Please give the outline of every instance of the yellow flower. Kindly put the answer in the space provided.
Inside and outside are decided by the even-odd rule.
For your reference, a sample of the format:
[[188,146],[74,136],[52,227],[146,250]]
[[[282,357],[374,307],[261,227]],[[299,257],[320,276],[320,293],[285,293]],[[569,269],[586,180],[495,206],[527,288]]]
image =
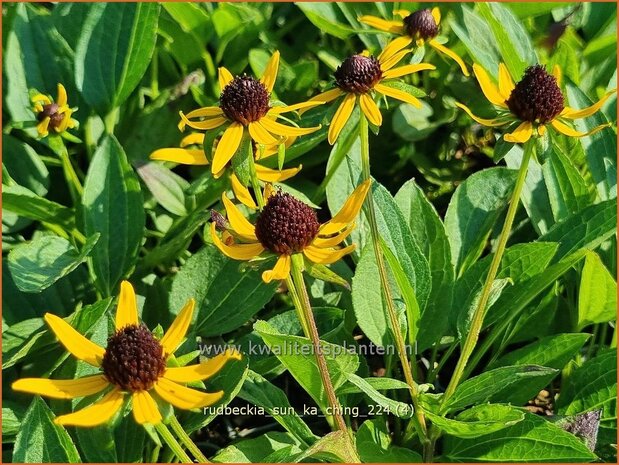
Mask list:
[[123,280],[118,303],[115,323],[116,331],[108,340],[106,350],[82,336],[60,317],[47,313],[44,318],[50,328],[69,352],[78,359],[102,369],[103,373],[72,380],[55,380],[43,378],[25,378],[15,381],[12,386],[13,390],[59,399],[72,399],[96,394],[111,387],[103,397],[84,409],[57,417],[55,424],[90,427],[108,422],[123,405],[125,394],[130,394],[134,419],[140,424],[159,424],[162,418],[156,403],[150,392],[154,391],[160,399],[178,408],[185,409],[196,409],[212,405],[222,398],[223,391],[208,393],[189,388],[183,384],[207,379],[218,372],[228,360],[242,358],[237,352],[229,350],[203,363],[181,367],[166,367],[167,360],[182,343],[193,316],[194,300],[189,300],[161,340],[157,340],[147,328],[139,323],[136,298],[132,285]]
[[453,51],[440,43],[436,39],[439,33],[439,29],[441,18],[440,8],[436,7],[431,10],[427,9],[418,10],[414,12],[402,9],[394,11],[394,14],[400,17],[400,20],[386,20],[374,16],[366,15],[359,18],[361,22],[380,30],[400,35],[405,47],[414,41],[417,46],[423,46],[426,41],[433,48],[439,52],[448,56],[456,62],[460,67],[465,76],[469,76],[469,72],[462,58]]
[[334,144],[341,131],[350,117],[357,101],[365,115],[372,124],[378,126],[382,125],[382,115],[370,92],[374,92],[394,98],[421,108],[421,102],[409,93],[385,84],[385,80],[397,78],[423,70],[436,69],[433,65],[423,63],[406,65],[401,67],[393,68],[409,51],[401,49],[406,45],[397,39],[388,44],[377,58],[364,54],[351,56],[344,60],[334,73],[336,88],[330,90],[311,98],[308,102],[328,103],[345,94],[345,96],[338,108],[329,127],[328,138],[329,144]]
[[526,69],[523,78],[515,84],[506,66],[500,62],[499,71],[498,87],[494,84],[485,70],[477,64],[473,64],[473,71],[486,98],[498,108],[498,117],[494,119],[486,119],[475,116],[468,107],[456,101],[457,106],[465,111],[472,118],[480,124],[493,127],[501,126],[515,121],[520,123],[513,132],[503,135],[506,141],[516,143],[523,143],[529,140],[535,129],[540,136],[545,134],[546,128],[549,123],[556,131],[571,137],[581,137],[589,135],[609,126],[608,124],[601,125],[586,133],[577,131],[565,124],[566,120],[578,119],[590,116],[600,110],[604,103],[616,90],[610,91],[596,103],[584,109],[578,110],[564,105],[564,98],[560,88],[561,73],[559,67],[555,66],[551,76],[542,65],[531,66]]
[[[193,133],[182,139],[180,143],[180,148],[165,148],[156,150],[150,155],[150,159],[190,165],[208,165],[209,163],[203,148],[187,148],[193,145],[203,145],[205,137],[203,133]],[[280,170],[276,170],[257,164],[255,166],[258,179],[266,183],[280,182],[289,179],[298,173],[302,169],[302,164],[295,168],[291,168]],[[256,209],[257,206],[247,187],[244,186],[231,169],[229,176],[232,188],[237,199],[249,208]],[[261,160],[277,153],[277,147],[270,146],[265,147],[263,151],[254,151],[256,158]],[[226,164],[220,171],[213,176],[220,177],[225,171],[229,169],[230,165]],[[286,139],[285,145],[290,146],[297,137],[290,137]]]
[[[259,80],[246,75],[233,77],[231,73],[224,67],[219,68],[219,82],[221,91],[219,106],[204,107],[190,112],[186,115],[180,112],[181,120],[179,127],[182,131],[186,125],[198,130],[211,130],[227,124],[212,160],[212,171],[215,175],[220,172],[230,160],[239,147],[245,131],[248,131],[249,135],[258,145],[271,146],[285,142],[285,138],[305,135],[317,131],[321,127],[303,128],[288,126],[276,121],[284,113],[321,104],[317,102],[304,102],[288,106],[270,106],[270,97],[277,75],[279,64],[279,52],[275,51],[268,63],[263,77]],[[191,118],[206,118],[203,120],[191,120]]]
[[267,251],[279,256],[273,270],[264,271],[262,277],[265,282],[286,279],[290,272],[292,254],[301,253],[312,262],[320,264],[331,264],[353,251],[355,246],[338,247],[355,227],[354,221],[362,206],[371,182],[367,180],[358,186],[333,218],[325,223],[319,224],[315,210],[287,193],[271,190],[269,184],[265,190],[266,204],[253,225],[246,219],[232,202],[223,193],[222,200],[226,210],[229,227],[220,239],[215,222],[211,223],[211,234],[215,245],[228,257],[238,260],[252,260]]
[[58,89],[56,101],[52,101],[50,97],[40,93],[30,98],[33,105],[33,110],[39,123],[36,125],[39,136],[44,137],[48,135],[50,129],[57,133],[61,133],[70,128],[74,128],[77,123],[71,116],[75,110],[69,107],[67,101],[67,94],[63,85],[58,82],[57,89]]

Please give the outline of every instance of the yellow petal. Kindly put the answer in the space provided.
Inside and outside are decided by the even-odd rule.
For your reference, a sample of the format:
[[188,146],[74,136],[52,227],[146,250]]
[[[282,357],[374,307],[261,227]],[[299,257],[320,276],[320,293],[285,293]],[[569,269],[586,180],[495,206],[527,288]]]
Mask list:
[[452,50],[445,46],[437,42],[437,41],[433,39],[429,41],[429,45],[436,49],[438,51],[446,55],[455,61],[460,67],[462,72],[465,76],[469,76],[470,74],[468,69],[462,58]]
[[309,134],[319,130],[321,126],[306,128],[301,128],[289,126],[284,125],[268,118],[262,118],[260,121],[261,124],[265,129],[274,134],[286,137],[289,136],[299,136]]
[[431,11],[431,13],[437,26],[440,25],[441,18],[441,14],[439,9],[438,7],[434,7]]
[[319,235],[329,235],[337,233],[348,227],[349,224],[353,222],[359,213],[371,184],[371,180],[366,180],[355,189],[335,216],[329,221],[322,225],[319,231]]
[[365,15],[358,18],[359,21],[381,31],[389,32],[399,34],[403,34],[403,25],[402,21],[385,20],[381,18],[369,15]]
[[164,376],[167,380],[180,383],[187,383],[207,379],[218,373],[229,360],[241,360],[241,355],[237,350],[228,349],[223,353],[218,355],[208,360],[195,365],[180,367],[172,367],[166,369]]
[[220,67],[218,70],[218,79],[220,87],[220,91],[224,91],[222,90],[234,79],[232,75],[228,69],[224,67]]
[[217,146],[212,162],[212,172],[217,173],[225,167],[237,150],[242,140],[244,129],[242,125],[236,122],[234,122],[226,129]]
[[609,123],[598,126],[590,131],[584,132],[577,131],[568,126],[557,119],[555,119],[550,123],[557,131],[570,137],[582,137],[586,136],[591,135],[607,127],[611,127],[611,123]]
[[151,160],[168,161],[188,165],[208,165],[209,163],[202,149],[167,148],[155,150],[149,157]]
[[68,105],[67,104],[67,95],[65,87],[60,83],[58,83],[57,86],[57,96],[56,103],[60,106]]
[[537,129],[539,137],[540,136],[544,136],[546,133],[546,126],[542,124],[540,124]]
[[123,404],[124,395],[117,387],[104,396],[99,400],[88,407],[70,414],[59,416],[54,420],[55,424],[66,426],[93,427],[107,422],[113,417]]
[[402,67],[393,68],[383,73],[383,79],[388,79],[395,78],[415,73],[424,70],[433,70],[437,68],[435,66],[427,63],[418,63],[420,64],[415,64],[400,66]]
[[499,119],[487,119],[481,118],[473,114],[471,110],[466,106],[458,102],[455,102],[456,106],[462,109],[474,120],[478,123],[485,126],[494,127],[501,126],[507,123],[507,121]]
[[258,143],[267,146],[279,144],[280,140],[276,138],[268,132],[260,122],[261,121],[250,122],[248,127],[250,135],[254,141]]
[[165,378],[160,378],[154,386],[155,391],[162,399],[176,407],[187,410],[206,407],[212,405],[220,400],[223,396],[225,392],[221,391],[213,393],[208,393],[195,390],[178,384]]
[[499,63],[499,77],[498,81],[499,85],[499,91],[504,100],[507,101],[515,87],[515,85],[509,72],[505,64],[503,63]]
[[265,182],[279,182],[284,181],[292,177],[298,173],[302,169],[302,165],[297,166],[299,167],[280,170],[271,169],[257,164],[255,166],[258,179]]
[[204,141],[205,135],[206,134],[202,133],[197,132],[188,135],[183,138],[180,142],[180,147],[182,148],[186,147],[190,145],[202,145]]
[[48,135],[48,130],[50,119],[50,117],[46,117],[36,125],[37,130],[38,134],[42,137],[44,137]]
[[264,185],[263,192],[263,197],[266,202],[275,192],[271,183],[267,183]]
[[276,264],[272,270],[267,270],[262,273],[262,278],[265,283],[269,283],[274,280],[283,280],[287,278],[290,273],[291,261],[291,255],[280,255],[277,260]]
[[320,101],[312,101],[308,100],[308,101],[286,106],[276,106],[271,108],[268,113],[271,114],[278,115],[282,113],[290,112],[300,110],[306,110],[310,108],[324,104],[326,102]]
[[31,98],[31,102],[35,103],[39,102],[43,102],[43,104],[47,105],[52,103],[49,97],[46,95],[40,93],[35,95]]
[[157,424],[161,422],[162,418],[161,414],[159,411],[156,403],[150,394],[146,391],[137,391],[132,394],[132,400],[133,404],[132,406],[134,418],[138,424]]
[[339,260],[344,256],[350,253],[356,248],[354,244],[347,247],[339,249],[328,249],[316,247],[311,245],[305,248],[303,252],[310,261],[320,264],[332,264]]
[[138,316],[136,295],[133,287],[130,282],[126,281],[121,282],[120,294],[118,300],[115,323],[116,331],[130,325],[138,325]]
[[391,41],[382,51],[378,57],[378,60],[381,65],[381,69],[384,71],[388,69],[383,66],[383,63],[387,61],[391,58],[398,52],[412,43],[412,39],[408,36],[401,36]]
[[223,115],[223,111],[220,107],[216,106],[211,106],[209,107],[204,107],[196,109],[191,111],[185,115],[187,118],[208,117],[206,118],[221,116]]
[[258,208],[250,193],[248,189],[242,184],[233,172],[230,177],[232,189],[236,198],[242,203],[246,206],[254,210]]
[[222,125],[228,121],[226,117],[222,116],[213,117],[202,121],[193,121],[189,120],[187,116],[180,112],[180,115],[182,120],[182,124],[198,130],[207,130],[214,129]]
[[280,54],[279,51],[275,51],[267,64],[264,74],[260,81],[266,88],[269,93],[272,92],[277,75],[278,71]]
[[94,394],[101,391],[105,388],[110,385],[104,375],[95,375],[77,379],[63,380],[57,380],[41,378],[25,378],[15,381],[12,385],[12,390],[59,399],[72,399],[78,397],[83,397]]
[[328,134],[328,142],[332,145],[334,144],[343,128],[346,124],[351,115],[355,105],[356,98],[354,94],[347,94],[346,96],[340,104],[330,124]]
[[395,53],[392,57],[385,61],[380,64],[382,72],[388,71],[401,61],[405,56],[411,52],[411,49],[405,49]]
[[612,90],[604,95],[599,101],[592,105],[586,108],[578,110],[567,107],[561,112],[561,117],[571,119],[577,119],[587,117],[592,115],[599,111],[609,97],[616,93],[616,90]]
[[257,241],[254,227],[242,214],[234,204],[234,203],[229,200],[225,193],[222,193],[222,201],[225,207],[228,221],[229,221],[232,228],[237,235],[248,241]]
[[514,143],[523,143],[529,140],[532,134],[533,125],[530,121],[525,121],[520,124],[512,133],[508,133],[504,135],[504,140]]
[[480,66],[476,64],[473,64],[473,70],[478,81],[481,87],[482,91],[488,100],[495,105],[507,108],[507,106],[504,99],[496,85],[492,82],[489,76],[485,70]]
[[367,94],[360,94],[360,107],[364,114],[371,123],[379,127],[382,123],[382,116],[380,111],[378,107],[372,98]]
[[192,297],[186,303],[164,335],[160,342],[164,349],[164,354],[169,355],[173,353],[182,342],[192,321],[193,313],[195,305],[195,301]]
[[561,84],[562,78],[562,74],[561,69],[558,64],[555,64],[553,67],[552,74],[555,78],[557,82],[557,85],[560,86]]
[[317,236],[313,241],[313,245],[320,248],[325,248],[334,247],[338,245],[349,236],[354,229],[356,223],[352,223],[352,224],[341,232],[334,236],[325,238],[326,237]]
[[389,87],[382,84],[378,84],[375,86],[375,90],[385,95],[413,105],[417,108],[421,108],[422,106],[420,101],[415,97],[408,93],[401,90]]
[[[321,104],[328,103],[334,100],[345,93],[339,88],[332,89],[317,95],[311,98],[305,103],[314,102]],[[299,114],[301,115],[310,108],[300,108]]]
[[65,347],[70,352],[78,359],[98,367],[104,355],[105,350],[80,334],[61,318],[50,313],[46,313],[44,319],[60,341]]
[[228,245],[222,242],[217,233],[215,223],[211,223],[211,234],[214,244],[219,248],[222,253],[231,258],[238,260],[250,260],[260,255],[264,251],[264,247],[259,242],[248,244],[238,244]]

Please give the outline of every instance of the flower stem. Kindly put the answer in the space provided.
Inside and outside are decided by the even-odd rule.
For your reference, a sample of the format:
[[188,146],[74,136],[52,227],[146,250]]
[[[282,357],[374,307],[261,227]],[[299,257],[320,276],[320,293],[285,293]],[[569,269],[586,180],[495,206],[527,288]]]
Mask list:
[[155,429],[181,462],[184,463],[193,463],[189,456],[185,452],[164,423],[161,422],[155,425]]
[[[427,436],[427,428],[424,414],[419,405],[418,399],[419,395],[417,387],[414,381],[411,365],[406,352],[405,343],[400,330],[400,326],[391,291],[384,259],[380,244],[380,235],[376,218],[372,189],[370,187],[366,199],[366,214],[370,225],[370,229],[374,251],[379,272],[379,276],[384,296],[391,329],[406,381],[409,388],[415,414],[413,420],[420,439],[424,446],[424,452],[429,443]],[[369,138],[369,131],[367,118],[361,111],[359,127],[359,133],[361,145],[362,171],[363,181],[370,179]]]
[[171,418],[170,425],[177,436],[181,442],[191,453],[200,463],[210,463],[204,454],[203,454],[184,429],[176,417],[172,415]]
[[289,276],[286,281],[289,293],[293,301],[297,315],[302,327],[303,333],[308,339],[310,336],[310,332],[308,324],[306,320],[305,315],[302,310],[302,305],[295,285],[293,280],[291,276]]
[[490,296],[492,285],[496,277],[499,267],[513,223],[526,177],[529,163],[534,147],[535,139],[531,138],[525,143],[523,157],[514,189],[510,201],[503,228],[500,234],[498,244],[491,263],[477,307],[473,313],[470,330],[464,343],[458,362],[442,399],[441,406],[444,408],[461,380],[463,374],[470,357],[477,343],[486,312],[486,307]]
[[309,299],[303,276],[302,259],[301,255],[295,254],[292,258],[291,270],[292,280],[297,290],[301,312],[304,316],[309,330],[309,337],[312,343],[314,354],[316,358],[318,368],[332,414],[338,428],[345,436],[348,440],[351,454],[358,459],[355,447],[350,434],[343,418],[341,406],[337,398],[330,376],[325,358],[321,347],[319,335]]
[[251,183],[260,209],[261,211],[265,204],[264,200],[257,175],[254,156],[252,140],[253,139],[249,138],[248,143],[248,155]]

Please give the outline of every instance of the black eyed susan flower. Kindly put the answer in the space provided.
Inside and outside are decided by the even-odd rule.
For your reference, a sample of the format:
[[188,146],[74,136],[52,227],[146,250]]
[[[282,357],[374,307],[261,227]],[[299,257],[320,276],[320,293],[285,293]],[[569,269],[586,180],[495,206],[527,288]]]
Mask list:
[[[246,75],[234,76],[224,67],[219,68],[219,82],[221,89],[219,106],[204,107],[190,112],[186,115],[180,112],[181,120],[179,127],[182,131],[186,125],[198,130],[211,130],[227,125],[213,156],[212,171],[215,176],[220,173],[240,146],[244,134],[247,130],[250,136],[258,145],[271,146],[284,143],[286,138],[307,135],[321,128],[320,127],[304,128],[288,126],[280,123],[276,120],[284,113],[290,112],[320,104],[320,102],[304,102],[288,106],[270,106],[270,98],[277,75],[279,64],[279,52],[275,51],[268,63],[263,77],[259,80]],[[192,118],[205,118],[202,120],[192,120]]]
[[182,409],[197,409],[211,405],[222,399],[223,391],[208,393],[189,388],[183,384],[207,379],[218,372],[228,360],[241,358],[240,354],[229,350],[203,363],[181,367],[167,367],[167,360],[182,343],[193,316],[194,300],[190,299],[162,338],[158,340],[138,319],[136,296],[130,282],[122,281],[115,322],[116,332],[109,338],[105,349],[82,336],[60,317],[47,313],[44,318],[48,325],[68,351],[78,359],[101,369],[102,373],[73,380],[57,380],[42,378],[25,378],[15,381],[12,386],[13,390],[59,399],[72,399],[96,394],[108,390],[102,398],[82,410],[56,417],[55,424],[89,427],[104,423],[111,419],[121,407],[127,394],[131,396],[133,414],[136,421],[141,424],[159,424],[162,419],[152,392],[165,402]]
[[394,98],[421,108],[421,103],[417,98],[402,90],[384,84],[386,80],[397,78],[420,71],[435,69],[433,65],[423,63],[394,67],[409,51],[401,49],[406,45],[396,40],[387,45],[377,58],[364,54],[350,56],[344,60],[334,73],[335,83],[337,87],[311,98],[309,102],[327,103],[336,99],[341,96],[345,96],[337,110],[329,127],[328,140],[330,144],[334,144],[353,111],[355,104],[358,102],[363,113],[372,124],[378,126],[382,125],[382,115],[372,95],[373,92]]
[[370,15],[366,15],[359,18],[361,22],[380,30],[400,35],[401,37],[397,39],[403,43],[405,47],[414,42],[416,46],[423,46],[426,42],[433,48],[454,60],[460,67],[464,76],[469,76],[469,72],[467,67],[462,58],[453,51],[437,41],[440,29],[441,14],[439,8],[435,6],[432,10],[428,9],[423,9],[412,12],[405,10],[398,10],[394,11],[395,15],[401,18],[400,20],[387,20]]
[[42,137],[48,136],[50,130],[59,134],[71,128],[75,127],[78,123],[70,117],[75,110],[68,106],[66,90],[62,84],[58,83],[57,88],[57,97],[54,102],[49,96],[39,93],[31,97],[31,101],[33,105],[33,111],[35,114],[38,122],[37,127],[38,134]]
[[[204,133],[193,133],[183,138],[180,143],[180,147],[158,149],[150,154],[150,159],[190,165],[209,165],[209,162],[202,147],[198,148],[191,148],[191,146],[203,146],[205,136]],[[258,180],[267,183],[281,182],[291,178],[301,170],[302,164],[297,167],[279,170],[272,169],[256,163],[255,167]],[[257,206],[247,187],[242,184],[234,172],[230,168],[230,164],[226,164],[221,171],[215,174],[215,177],[220,177],[227,169],[229,172],[229,176],[232,188],[236,198],[249,208],[256,209]],[[264,151],[254,150],[254,153],[258,161],[277,154],[278,148],[274,146],[264,147]],[[290,137],[286,139],[285,145],[290,146],[297,137]]]
[[477,64],[473,64],[473,70],[486,98],[498,108],[498,116],[494,119],[486,119],[475,116],[467,106],[457,102],[456,105],[466,111],[468,115],[480,124],[493,127],[506,125],[515,121],[520,123],[513,132],[503,135],[506,141],[516,143],[523,143],[529,140],[535,129],[540,136],[544,135],[548,124],[561,133],[571,137],[582,137],[596,132],[608,126],[608,124],[601,125],[586,133],[577,131],[567,125],[565,121],[587,117],[599,111],[604,103],[616,90],[609,92],[596,103],[584,109],[578,110],[565,106],[564,97],[559,86],[561,77],[560,69],[556,66],[550,75],[542,65],[535,65],[527,68],[521,80],[515,84],[506,66],[500,62],[498,88],[483,68]]
[[[265,190],[266,204],[258,216],[253,226],[224,194],[222,199],[227,215],[227,221],[211,222],[211,235],[216,246],[228,257],[238,260],[251,260],[258,257],[266,251],[279,256],[273,269],[263,272],[262,277],[265,282],[285,279],[290,275],[291,255],[301,253],[310,261],[319,264],[331,264],[353,251],[355,246],[338,247],[354,229],[354,221],[362,206],[370,185],[369,179],[358,186],[335,216],[325,223],[319,224],[315,211],[306,204],[287,193],[272,190],[268,184]],[[217,227],[224,227],[225,231],[220,239],[217,231]]]

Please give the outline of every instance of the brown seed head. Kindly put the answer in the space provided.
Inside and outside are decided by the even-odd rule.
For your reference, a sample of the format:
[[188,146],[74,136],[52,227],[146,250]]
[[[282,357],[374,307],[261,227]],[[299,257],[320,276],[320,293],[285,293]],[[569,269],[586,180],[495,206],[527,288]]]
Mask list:
[[242,76],[236,76],[223,90],[220,96],[220,107],[228,118],[244,125],[248,125],[251,122],[257,121],[266,115],[269,110],[269,93],[263,84],[258,80],[249,76],[244,75]]
[[509,98],[506,103],[511,112],[523,121],[546,123],[551,121],[563,111],[564,107],[564,99],[555,77],[547,73],[544,67],[540,65],[537,65],[526,68],[523,79],[516,84]]
[[423,10],[418,10],[412,13],[403,20],[404,26],[409,36],[413,38],[420,38],[426,40],[432,39],[438,35],[439,27],[432,14],[430,9],[421,9]]
[[336,70],[334,74],[336,85],[342,90],[346,92],[359,94],[368,92],[382,79],[382,72],[377,58],[360,55],[353,55],[345,60]]

